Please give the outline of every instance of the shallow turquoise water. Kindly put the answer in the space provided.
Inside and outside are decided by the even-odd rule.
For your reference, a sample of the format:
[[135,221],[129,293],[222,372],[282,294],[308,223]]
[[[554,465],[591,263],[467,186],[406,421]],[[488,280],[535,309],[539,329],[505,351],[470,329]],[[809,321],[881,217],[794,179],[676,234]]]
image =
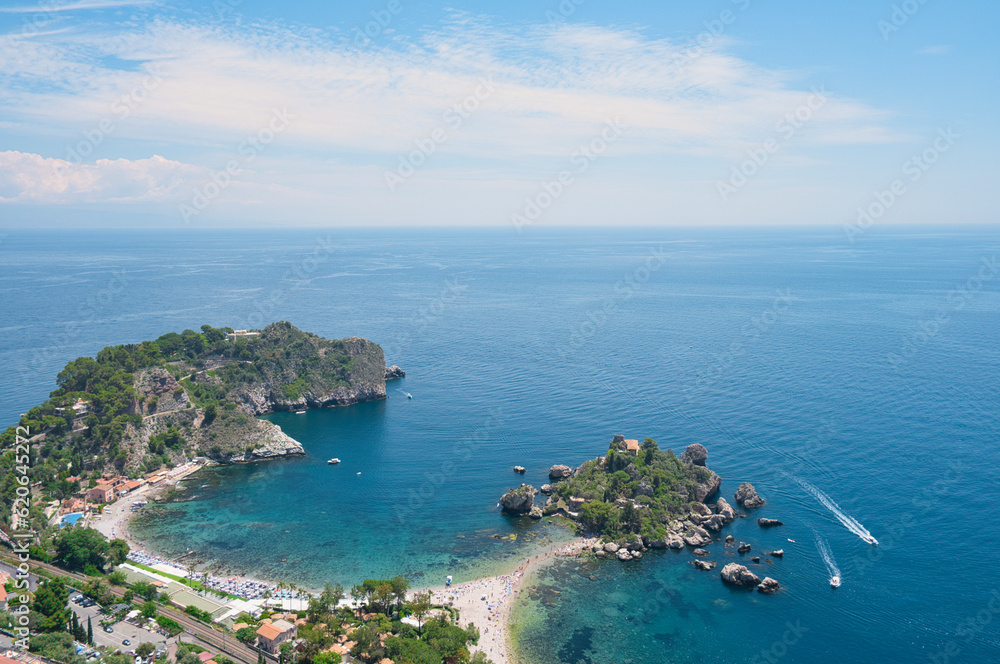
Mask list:
[[[996,231],[922,231],[872,231],[850,246],[839,232],[642,230],[533,233],[521,239],[505,232],[335,232],[336,251],[315,265],[308,263],[320,233],[163,235],[12,235],[4,240],[10,259],[0,269],[10,311],[0,340],[2,412],[8,421],[45,396],[64,361],[114,342],[129,342],[207,323],[245,328],[260,319],[285,319],[326,337],[363,336],[384,344],[388,360],[409,372],[386,402],[328,411],[271,418],[306,447],[306,458],[214,470],[186,484],[191,500],[164,508],[141,527],[153,546],[169,554],[194,549],[203,560],[309,585],[403,572],[428,583],[480,573],[528,555],[534,525],[505,518],[494,508],[501,491],[523,480],[539,486],[552,462],[576,464],[603,452],[612,433],[651,437],[678,450],[694,442],[705,444],[729,498],[740,481],[752,480],[769,504],[753,516],[780,517],[787,526],[765,532],[743,519],[729,529],[759,550],[783,545],[787,556],[766,569],[784,586],[773,598],[728,590],[715,573],[696,572],[684,554],[653,555],[636,566],[604,561],[582,577],[570,564],[550,580],[562,593],[523,602],[521,644],[535,662],[755,662],[782,650],[782,662],[922,662],[959,649],[950,662],[992,662],[1000,647],[1000,617],[990,610],[1000,541],[996,518],[1000,408],[1000,277],[974,281],[1000,245]],[[881,540],[876,551],[850,533],[788,476],[801,477],[822,489]],[[814,530],[827,539],[844,575],[844,586],[833,592],[814,542]],[[789,623],[806,628],[791,646],[783,643]],[[113,287],[113,271],[125,268],[124,288]],[[515,463],[529,468],[523,479],[510,471]],[[516,542],[490,537],[517,532]],[[296,266],[306,279],[286,277]]]

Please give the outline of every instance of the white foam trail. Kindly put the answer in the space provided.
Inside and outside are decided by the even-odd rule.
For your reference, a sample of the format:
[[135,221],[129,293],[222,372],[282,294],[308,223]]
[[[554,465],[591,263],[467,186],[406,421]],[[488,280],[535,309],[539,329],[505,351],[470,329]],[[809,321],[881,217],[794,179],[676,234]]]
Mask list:
[[822,504],[850,531],[866,541],[873,539],[871,534],[862,524],[852,517],[844,513],[838,505],[826,494],[814,486],[803,480],[793,477],[791,478],[795,481],[818,500]]
[[831,577],[840,577],[841,573],[825,540],[816,532],[816,542],[817,548],[824,562]]

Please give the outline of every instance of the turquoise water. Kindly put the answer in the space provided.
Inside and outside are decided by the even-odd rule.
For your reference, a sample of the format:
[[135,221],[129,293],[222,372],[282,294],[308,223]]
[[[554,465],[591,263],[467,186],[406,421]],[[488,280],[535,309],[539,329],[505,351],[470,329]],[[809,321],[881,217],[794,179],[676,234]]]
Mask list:
[[83,516],[83,513],[73,513],[64,515],[60,523],[60,527],[68,525],[75,525],[78,520]]
[[[500,492],[522,480],[539,485],[551,463],[577,464],[604,451],[612,433],[651,437],[677,451],[694,442],[705,444],[728,498],[741,480],[752,481],[769,504],[753,515],[780,518],[787,525],[763,532],[748,518],[729,528],[758,551],[782,546],[786,557],[761,566],[784,586],[774,597],[729,590],[714,572],[694,571],[687,553],[656,554],[639,563],[561,563],[540,578],[517,612],[520,646],[533,663],[760,662],[992,662],[1000,651],[1000,616],[994,611],[1000,528],[993,517],[998,499],[1000,410],[1000,277],[978,277],[1000,249],[1000,234],[987,228],[958,231],[873,229],[851,246],[840,232],[693,230],[674,229],[531,233],[430,231],[332,232],[332,253],[315,254],[326,232],[36,236],[12,233],[1,246],[8,256],[0,270],[8,311],[0,339],[2,412],[8,421],[45,396],[64,361],[101,348],[207,323],[245,327],[280,318],[327,337],[359,335],[383,343],[389,360],[409,372],[383,403],[270,418],[307,448],[306,458],[212,470],[185,484],[186,500],[161,509],[138,528],[155,548],[169,554],[194,549],[201,560],[308,585],[402,572],[427,584],[501,567],[565,532],[505,518],[494,508]],[[879,538],[877,550],[861,542],[791,478],[814,483]],[[844,586],[833,592],[813,538],[825,537],[843,573]],[[714,544],[710,558],[722,564],[731,559]],[[523,479],[510,471],[515,463],[529,468]]]

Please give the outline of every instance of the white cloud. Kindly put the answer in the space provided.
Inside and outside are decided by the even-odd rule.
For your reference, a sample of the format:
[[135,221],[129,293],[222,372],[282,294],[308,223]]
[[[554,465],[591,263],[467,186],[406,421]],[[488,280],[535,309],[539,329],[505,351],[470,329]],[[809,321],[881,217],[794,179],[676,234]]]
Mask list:
[[62,159],[46,158],[36,154],[8,151],[0,153],[0,203],[33,203],[52,204],[102,202],[125,203],[152,202],[169,202],[190,191],[191,187],[206,177],[205,169],[169,160],[157,155],[147,159],[134,160],[120,159],[112,160],[102,159],[93,164],[73,164]]
[[35,6],[10,7],[0,8],[0,13],[26,13],[41,14],[99,9],[154,5],[153,0],[78,0],[80,1],[61,4],[53,2]]

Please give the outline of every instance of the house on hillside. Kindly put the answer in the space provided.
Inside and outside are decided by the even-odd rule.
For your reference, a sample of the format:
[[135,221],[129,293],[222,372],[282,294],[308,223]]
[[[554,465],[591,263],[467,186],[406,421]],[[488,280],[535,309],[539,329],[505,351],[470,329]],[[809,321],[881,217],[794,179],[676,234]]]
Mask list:
[[640,449],[640,445],[637,439],[625,439],[625,448],[627,453],[637,457]]

